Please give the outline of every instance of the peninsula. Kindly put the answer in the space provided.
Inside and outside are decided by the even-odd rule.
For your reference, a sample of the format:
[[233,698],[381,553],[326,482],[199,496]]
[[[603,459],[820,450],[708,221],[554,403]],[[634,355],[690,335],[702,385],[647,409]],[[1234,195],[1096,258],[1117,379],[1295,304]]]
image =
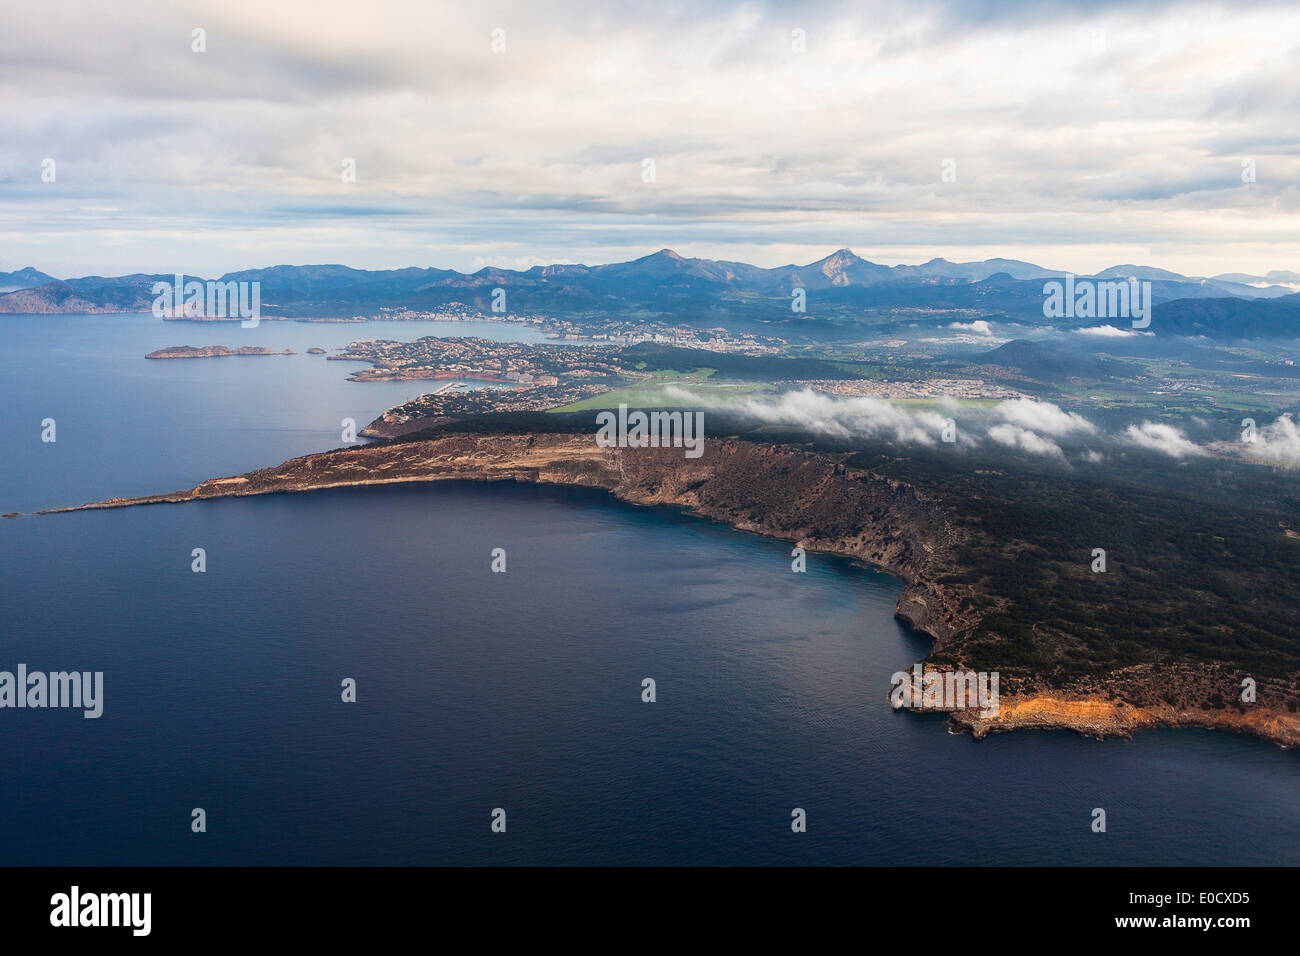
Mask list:
[[[1008,511],[1032,509],[1043,526],[1043,509],[1055,502],[1075,519],[1163,525],[1139,530],[1174,538],[1161,551],[1176,556],[1195,553],[1191,540],[1179,543],[1178,535],[1218,535],[1217,515],[1200,508],[1195,529],[1179,530],[1179,508],[1143,511],[1143,502],[1116,497],[1099,503],[1063,483],[1042,499],[999,481],[984,484],[983,501],[931,479],[913,464],[920,481],[902,480],[867,456],[743,438],[710,438],[703,459],[685,459],[677,448],[599,448],[590,433],[556,425],[549,430],[489,429],[421,433],[394,441],[309,455],[239,476],[211,479],[187,491],[103,501],[63,511],[198,501],[223,497],[440,480],[522,481],[595,487],[633,505],[670,505],[738,529],[782,539],[810,551],[837,554],[880,568],[904,582],[895,614],[934,640],[925,668],[999,671],[1002,679],[1001,709],[994,717],[971,710],[951,712],[952,723],[978,736],[1020,728],[1069,729],[1093,736],[1124,736],[1141,727],[1174,726],[1228,729],[1264,738],[1287,747],[1300,745],[1300,649],[1293,638],[1265,631],[1289,614],[1262,585],[1250,606],[1206,599],[1205,585],[1179,569],[1151,568],[1149,574],[1089,575],[1084,557],[1054,554],[1047,539],[1031,540]],[[1260,529],[1285,545],[1275,555],[1259,554],[1252,568],[1263,579],[1296,562],[1285,528]],[[1245,678],[1257,685],[1258,700],[1243,704],[1238,697]],[[1231,639],[1216,639],[1222,617],[1238,622]],[[1209,638],[1188,638],[1188,620],[1209,631]]]

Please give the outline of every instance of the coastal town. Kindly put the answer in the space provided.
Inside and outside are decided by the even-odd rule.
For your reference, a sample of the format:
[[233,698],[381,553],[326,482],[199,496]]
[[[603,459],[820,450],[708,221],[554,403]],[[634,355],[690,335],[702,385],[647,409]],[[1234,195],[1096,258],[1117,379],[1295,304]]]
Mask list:
[[543,332],[551,339],[568,342],[589,342],[613,345],[627,345],[647,342],[678,347],[758,355],[777,353],[788,344],[783,338],[729,330],[721,327],[702,329],[682,324],[669,324],[649,319],[625,319],[587,316],[570,318],[529,313],[488,313],[457,302],[432,311],[418,311],[397,307],[382,307],[373,316],[354,316],[354,321],[473,322],[492,321],[530,326]]
[[409,380],[464,380],[520,385],[559,385],[562,377],[567,383],[581,380],[614,382],[623,371],[617,353],[607,346],[581,345],[535,345],[498,341],[477,337],[453,338],[426,336],[410,342],[386,340],[354,341],[338,354],[329,356],[330,361],[357,361],[369,363],[372,367],[351,373],[350,381]]

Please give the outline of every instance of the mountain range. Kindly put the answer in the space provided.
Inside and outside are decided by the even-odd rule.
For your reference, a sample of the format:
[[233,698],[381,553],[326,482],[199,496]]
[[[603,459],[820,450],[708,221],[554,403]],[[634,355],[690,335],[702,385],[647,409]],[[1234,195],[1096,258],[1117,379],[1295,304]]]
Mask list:
[[[842,249],[813,263],[764,268],[744,263],[684,257],[667,248],[633,261],[601,265],[555,264],[518,271],[489,266],[470,274],[430,267],[371,271],[339,265],[278,266],[227,273],[219,282],[259,282],[262,314],[269,317],[345,317],[374,314],[382,308],[430,311],[457,305],[491,314],[495,289],[506,289],[509,312],[656,319],[716,326],[741,321],[803,325],[820,320],[843,323],[902,313],[963,310],[1001,313],[1022,322],[1042,324],[1043,282],[1066,274],[1019,260],[1001,259],[959,263],[937,258],[919,265],[884,266]],[[1300,326],[1300,272],[1274,271],[1262,276],[1235,273],[1206,278],[1186,276],[1156,268],[1125,264],[1079,279],[1114,280],[1135,277],[1150,284],[1154,305],[1180,305],[1162,310],[1170,330],[1219,337],[1250,335],[1295,335]],[[172,282],[170,273],[59,279],[27,267],[0,278],[0,313],[145,312],[152,308],[154,282]],[[792,294],[804,289],[806,311],[791,310]]]

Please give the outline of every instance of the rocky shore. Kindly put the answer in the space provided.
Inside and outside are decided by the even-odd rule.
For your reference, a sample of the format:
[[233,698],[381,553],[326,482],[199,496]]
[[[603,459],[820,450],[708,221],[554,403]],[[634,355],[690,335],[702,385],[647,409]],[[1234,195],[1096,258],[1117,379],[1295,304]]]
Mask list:
[[1300,719],[1287,709],[1257,704],[1244,711],[1229,708],[1218,712],[1172,706],[1162,702],[1137,706],[1103,697],[1084,697],[1061,693],[1043,693],[1019,698],[1002,697],[998,716],[982,719],[975,710],[950,712],[950,719],[955,726],[968,730],[979,740],[991,733],[1021,729],[1057,729],[1070,730],[1097,738],[1116,737],[1128,738],[1135,731],[1143,728],[1174,727],[1229,730],[1263,738],[1287,748],[1300,747]]

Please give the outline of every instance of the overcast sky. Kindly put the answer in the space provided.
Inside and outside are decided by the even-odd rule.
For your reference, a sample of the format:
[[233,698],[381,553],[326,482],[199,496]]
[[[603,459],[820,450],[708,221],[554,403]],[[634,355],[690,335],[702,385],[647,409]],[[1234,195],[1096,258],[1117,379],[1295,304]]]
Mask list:
[[[55,2],[9,5],[0,35],[5,133],[0,139],[0,272],[30,265],[59,276],[183,271],[200,276],[271,264],[338,262],[368,268],[434,265],[469,270],[486,265],[621,261],[668,246],[683,254],[775,265],[811,261],[843,246],[883,264],[1006,256],[1082,273],[1129,261],[1200,275],[1300,267],[1300,4],[1062,3],[732,3],[250,2]],[[206,31],[206,52],[192,52],[194,29]],[[356,183],[341,181],[348,158],[355,161]],[[41,181],[45,160],[54,159],[54,183]],[[492,50],[496,29],[504,30],[504,52]],[[1242,182],[1245,161],[1253,163],[1255,183]]]

